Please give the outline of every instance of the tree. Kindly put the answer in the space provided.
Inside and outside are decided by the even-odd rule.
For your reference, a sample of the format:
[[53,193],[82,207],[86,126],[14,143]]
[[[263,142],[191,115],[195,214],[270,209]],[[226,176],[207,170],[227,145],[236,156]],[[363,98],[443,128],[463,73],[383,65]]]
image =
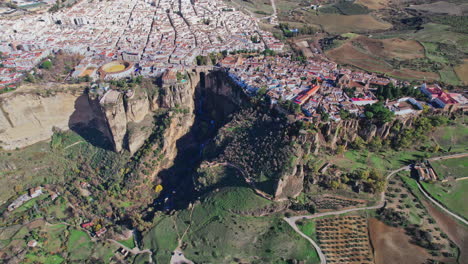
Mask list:
[[330,187],[335,190],[339,188],[340,186],[340,182],[335,180],[332,180],[330,183]]
[[365,144],[365,142],[360,136],[356,136],[355,140],[353,141],[351,145],[353,149],[355,149],[359,150],[363,148]]
[[337,149],[336,151],[337,155],[343,155],[345,151],[345,146],[343,145],[339,145],[338,147],[337,145]]
[[370,105],[366,105],[365,108],[365,115],[367,119],[374,121],[377,123],[382,124],[386,123],[392,120],[394,116],[394,113],[387,108],[386,108],[382,102],[378,102],[378,103]]
[[44,60],[40,66],[40,68],[44,69],[49,70],[51,69],[53,65],[51,61],[49,60],[45,60],[45,62]]
[[382,144],[383,146],[381,138],[377,137],[374,138],[370,141],[368,145],[370,149],[370,150],[375,152],[381,150],[382,148]]
[[258,97],[262,97],[267,93],[267,89],[266,87],[262,87],[258,89],[256,93]]
[[341,119],[345,120],[349,118],[350,118],[351,115],[349,111],[344,109],[340,109],[339,114],[341,118]]
[[27,73],[25,79],[24,79],[26,82],[33,83],[35,82],[35,79],[33,75],[29,73]]
[[196,61],[197,65],[201,66],[203,65],[207,65],[208,63],[207,57],[205,56],[198,55],[196,58]]

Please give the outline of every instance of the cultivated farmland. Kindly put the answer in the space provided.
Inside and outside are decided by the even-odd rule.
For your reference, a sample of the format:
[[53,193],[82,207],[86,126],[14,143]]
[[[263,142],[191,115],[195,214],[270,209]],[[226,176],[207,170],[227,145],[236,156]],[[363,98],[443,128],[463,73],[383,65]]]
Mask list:
[[455,71],[460,80],[462,81],[464,85],[468,85],[468,59],[465,59],[463,64],[460,65],[455,67]]
[[341,196],[323,195],[325,196],[320,196],[313,199],[313,201],[315,205],[317,210],[327,211],[328,210],[335,210],[353,207],[357,207],[365,205],[366,201],[367,200],[357,199],[352,199]]
[[321,248],[327,259],[327,263],[373,263],[373,256],[371,252],[367,228],[367,219],[362,216],[345,216],[345,217],[318,219],[316,225],[317,237]]
[[424,57],[424,49],[418,42],[410,40],[405,40],[397,38],[382,40],[372,39],[360,36],[345,43],[340,47],[327,51],[326,55],[335,61],[343,65],[351,65],[365,70],[383,73],[400,78],[417,79],[430,79],[435,80],[439,79],[439,75],[432,72],[425,72],[402,68],[400,69],[395,69],[391,62],[395,59],[400,60],[416,59]]
[[378,20],[371,15],[367,14],[361,15],[345,15],[333,14],[313,15],[309,13],[303,17],[304,22],[311,24],[319,25],[323,27],[327,32],[339,34],[351,32],[365,32],[390,29],[392,24],[382,21]]

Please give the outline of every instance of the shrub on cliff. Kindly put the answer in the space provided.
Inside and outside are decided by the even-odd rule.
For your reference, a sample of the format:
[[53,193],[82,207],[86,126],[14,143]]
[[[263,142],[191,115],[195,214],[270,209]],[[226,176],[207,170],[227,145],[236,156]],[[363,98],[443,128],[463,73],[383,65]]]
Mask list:
[[251,108],[242,111],[234,117],[232,121],[221,131],[216,143],[221,152],[220,159],[233,164],[242,168],[248,176],[258,183],[258,187],[268,191],[273,191],[273,187],[277,181],[284,173],[292,168],[296,161],[293,144],[297,131],[296,127],[287,123],[286,119],[281,116],[277,116],[268,110]]

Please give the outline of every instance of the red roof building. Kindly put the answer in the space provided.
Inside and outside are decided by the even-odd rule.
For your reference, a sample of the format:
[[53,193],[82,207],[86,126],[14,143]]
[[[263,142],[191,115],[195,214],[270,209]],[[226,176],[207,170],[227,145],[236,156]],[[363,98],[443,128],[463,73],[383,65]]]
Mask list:
[[81,226],[82,228],[86,228],[91,227],[95,224],[92,222],[88,222],[86,223],[82,223]]
[[303,104],[312,96],[318,91],[320,87],[319,85],[315,85],[315,86],[304,93],[303,93],[299,95],[295,98],[294,102],[301,105]]

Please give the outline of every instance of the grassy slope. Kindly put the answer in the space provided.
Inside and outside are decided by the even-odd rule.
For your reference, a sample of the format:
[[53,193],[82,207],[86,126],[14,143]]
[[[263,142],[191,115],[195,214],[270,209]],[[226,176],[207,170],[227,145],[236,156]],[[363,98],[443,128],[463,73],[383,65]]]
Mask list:
[[467,177],[468,175],[468,156],[463,158],[451,159],[435,161],[431,162],[431,164],[437,173],[439,177],[443,178],[452,177],[456,178]]
[[[114,161],[115,165],[122,161],[125,157],[115,153],[101,149],[92,145],[76,133],[70,131],[66,133],[56,145],[55,149],[52,149],[50,141],[40,142],[22,149],[10,151],[0,150],[0,204],[15,195],[15,188],[20,191],[43,184],[62,184],[77,174],[80,162],[79,158],[86,158],[88,163],[100,163],[105,156]],[[83,142],[68,148],[67,147],[77,142]],[[8,163],[10,168],[3,165]]]
[[310,237],[315,241],[317,240],[316,235],[316,225],[315,220],[304,220],[301,225],[298,222],[299,229],[305,234]]
[[468,180],[463,180],[454,182],[441,184],[442,183],[436,183],[434,184],[422,182],[421,184],[423,185],[425,190],[450,210],[468,219],[468,203],[465,201],[468,201],[468,192],[467,194],[468,186]]
[[136,247],[133,236],[132,235],[129,239],[120,241],[119,242],[129,248],[132,249]]
[[468,53],[468,35],[460,33],[449,31],[450,26],[432,23],[428,23],[423,25],[424,29],[415,32],[414,30],[409,31],[393,32],[377,34],[376,37],[388,38],[399,37],[406,39],[413,39],[417,40],[421,42],[431,42],[438,43],[455,44],[461,50]]
[[93,244],[90,239],[87,233],[83,231],[77,230],[70,230],[70,234],[68,239],[67,248],[70,253],[70,259],[75,260],[84,260],[89,258]]
[[467,151],[468,147],[468,126],[461,124],[461,120],[459,123],[453,126],[449,126],[437,128],[432,137],[443,149],[447,150],[451,148],[451,152],[463,152]]
[[[324,161],[320,164],[325,164],[325,162],[330,162],[345,170],[350,171],[357,169],[372,168],[376,168],[382,171],[387,171],[396,169],[409,164],[412,161],[421,158],[425,154],[432,156],[443,155],[440,153],[428,153],[424,151],[413,149],[398,151],[388,148],[378,152],[372,152],[365,150],[349,150],[340,156],[325,156]],[[436,128],[429,136],[432,141],[424,142],[420,145],[427,146],[433,146],[435,141],[440,146],[442,150],[453,152],[465,152],[468,148],[468,127],[462,124],[458,124]],[[457,162],[448,160],[443,162]]]
[[[437,50],[438,48],[438,44],[433,42],[421,42],[425,49],[425,54],[427,58],[433,62],[440,63],[444,63],[448,64],[449,62],[447,58],[441,52]],[[456,85],[461,85],[460,80],[456,73],[455,72],[453,67],[449,66],[447,66],[439,71],[439,73],[441,81],[451,84]]]
[[218,193],[211,194],[204,198],[202,203],[195,205],[192,216],[189,210],[182,211],[171,217],[165,217],[143,238],[144,245],[156,251],[156,259],[162,262],[170,259],[170,253],[177,245],[177,239],[186,229],[189,223],[191,224],[187,234],[183,240],[187,245],[184,251],[185,255],[192,261],[203,263],[224,263],[232,261],[236,258],[249,263],[283,263],[288,259],[295,259],[304,260],[308,263],[318,263],[318,257],[308,243],[294,232],[279,216],[273,216],[255,217],[242,215],[234,212],[256,209],[270,204],[270,202],[256,195],[252,190],[242,187],[222,188]]

